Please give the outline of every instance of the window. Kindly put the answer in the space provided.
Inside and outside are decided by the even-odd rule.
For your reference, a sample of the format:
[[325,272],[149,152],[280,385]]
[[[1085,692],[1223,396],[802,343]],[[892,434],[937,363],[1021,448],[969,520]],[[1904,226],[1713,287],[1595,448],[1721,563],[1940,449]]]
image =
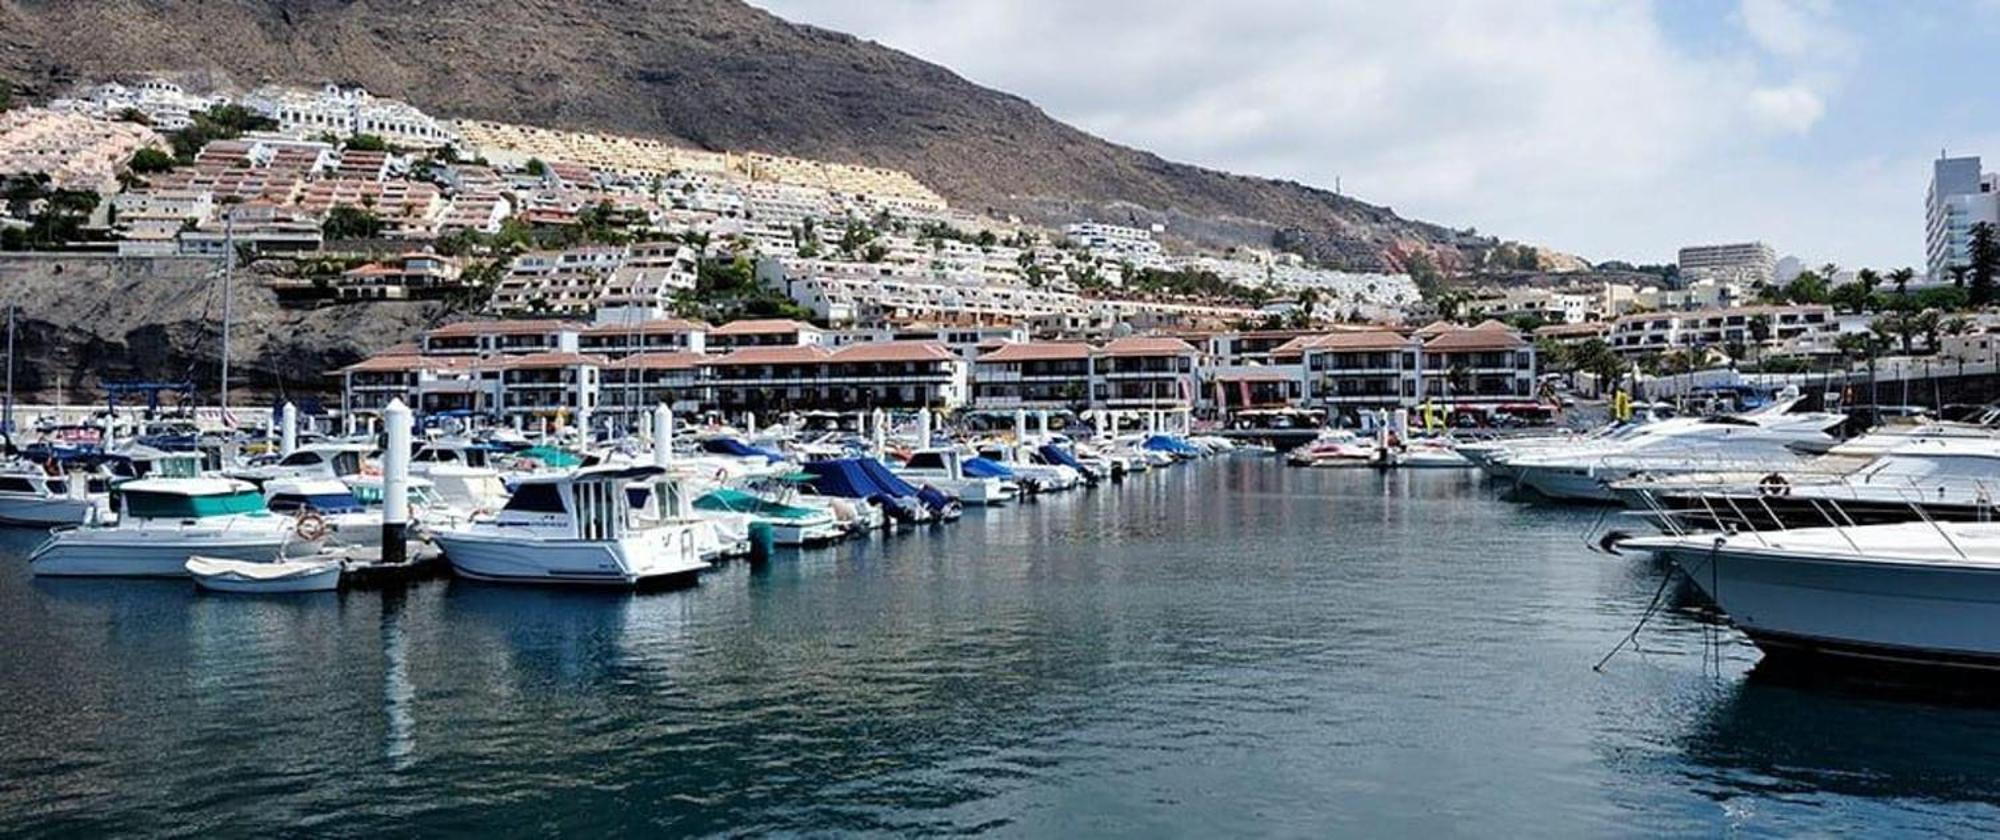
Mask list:
[[0,492],[39,494],[38,489],[29,479],[18,477],[0,477]]
[[553,483],[527,483],[519,487],[506,506],[505,510],[535,513],[564,513],[565,509],[559,491]]

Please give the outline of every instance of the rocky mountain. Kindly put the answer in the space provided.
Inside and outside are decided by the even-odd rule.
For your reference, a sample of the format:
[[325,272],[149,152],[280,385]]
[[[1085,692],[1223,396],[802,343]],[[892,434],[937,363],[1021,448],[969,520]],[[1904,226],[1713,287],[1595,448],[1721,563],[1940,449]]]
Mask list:
[[1394,269],[1421,252],[1439,267],[1472,263],[1495,243],[1318,188],[1194,167],[1102,140],[1051,118],[1025,99],[974,85],[944,68],[855,37],[788,22],[736,0],[0,0],[0,77],[30,95],[49,95],[74,83],[163,71],[199,74],[241,88],[266,82],[359,84],[443,115],[671,137],[706,148],[767,151],[907,169],[958,205],[1051,223],[1090,218],[1110,222],[1165,223],[1174,234],[1201,244],[1281,245],[1324,263],[1358,269]]

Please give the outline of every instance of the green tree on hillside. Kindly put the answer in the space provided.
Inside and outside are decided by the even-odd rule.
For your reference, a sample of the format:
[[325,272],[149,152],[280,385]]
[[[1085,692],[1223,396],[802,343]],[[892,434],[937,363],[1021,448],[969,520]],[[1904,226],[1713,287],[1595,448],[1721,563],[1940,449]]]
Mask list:
[[374,213],[366,209],[349,205],[339,205],[330,209],[322,226],[322,234],[329,240],[371,239],[380,236],[385,226],[383,220]]
[[379,152],[387,152],[391,150],[390,145],[381,136],[370,134],[355,134],[347,139],[343,147],[346,151]]
[[147,147],[137,150],[127,164],[131,172],[142,175],[164,172],[173,168],[176,162],[173,156],[166,152],[154,147]]

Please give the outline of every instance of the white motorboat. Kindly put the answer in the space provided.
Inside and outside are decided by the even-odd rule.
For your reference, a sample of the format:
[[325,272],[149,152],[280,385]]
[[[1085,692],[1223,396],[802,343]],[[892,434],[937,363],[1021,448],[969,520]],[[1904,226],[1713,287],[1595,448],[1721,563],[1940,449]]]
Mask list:
[[344,563],[339,557],[318,556],[294,560],[253,561],[201,556],[189,557],[185,564],[185,570],[199,588],[212,591],[249,594],[322,592],[337,590]]
[[990,443],[979,447],[979,456],[1003,467],[1017,477],[1017,482],[1031,486],[1041,493],[1067,490],[1077,487],[1082,481],[1082,475],[1075,469],[1066,465],[1037,463],[1022,445],[1002,443]]
[[1373,440],[1345,430],[1328,430],[1309,443],[1295,449],[1287,455],[1286,462],[1294,466],[1323,468],[1338,467],[1363,467],[1376,465],[1380,460],[1382,452]]
[[382,532],[382,515],[379,509],[371,509],[364,505],[345,481],[325,478],[306,479],[286,478],[267,481],[264,486],[266,506],[275,512],[304,516],[308,514],[318,518],[324,525],[326,539],[334,544],[365,546],[380,545]]
[[1669,557],[1768,656],[1808,656],[1861,664],[1906,664],[2000,670],[2000,523],[1936,523],[1923,522],[1725,534],[1689,533],[1633,538],[1620,545]]
[[255,487],[243,481],[215,478],[149,478],[128,482],[117,489],[117,515],[115,524],[92,523],[58,530],[29,556],[32,573],[39,576],[186,576],[186,559],[195,555],[250,561],[269,561],[281,556],[301,556],[317,552],[316,542],[297,533],[299,521],[270,512]]
[[1386,465],[1404,469],[1437,469],[1470,468],[1474,466],[1471,460],[1456,451],[1448,442],[1432,439],[1418,439],[1387,449]]
[[340,480],[362,473],[365,459],[373,451],[371,446],[354,444],[315,444],[303,446],[267,465],[226,471],[227,476],[258,484],[277,479],[315,479]]
[[37,526],[78,525],[108,513],[108,494],[92,492],[86,474],[52,475],[32,464],[17,462],[0,468],[0,523]]
[[1020,490],[1015,482],[999,475],[981,476],[968,473],[965,454],[953,448],[934,448],[914,452],[895,472],[913,484],[932,486],[959,499],[963,504],[988,506],[1004,504],[1018,497]]
[[639,521],[625,490],[627,483],[666,474],[658,467],[594,467],[569,473],[524,477],[505,507],[494,516],[436,532],[434,536],[456,574],[472,579],[509,582],[630,586],[651,583],[691,582],[710,565],[700,558],[698,523],[660,523],[648,527]]

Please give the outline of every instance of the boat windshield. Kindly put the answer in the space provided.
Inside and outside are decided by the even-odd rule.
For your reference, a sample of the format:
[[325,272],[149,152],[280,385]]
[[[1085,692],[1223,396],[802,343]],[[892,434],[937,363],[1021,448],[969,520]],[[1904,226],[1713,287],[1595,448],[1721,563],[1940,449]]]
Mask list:
[[263,512],[266,508],[263,498],[251,489],[239,492],[198,496],[170,493],[146,492],[125,492],[124,497],[124,508],[130,516],[138,518],[194,518]]
[[941,453],[931,452],[921,452],[912,455],[905,466],[910,469],[944,470],[948,468]]
[[355,495],[345,492],[331,493],[281,493],[273,494],[266,504],[271,511],[284,512],[308,510],[324,513],[343,513],[359,511],[362,507]]

